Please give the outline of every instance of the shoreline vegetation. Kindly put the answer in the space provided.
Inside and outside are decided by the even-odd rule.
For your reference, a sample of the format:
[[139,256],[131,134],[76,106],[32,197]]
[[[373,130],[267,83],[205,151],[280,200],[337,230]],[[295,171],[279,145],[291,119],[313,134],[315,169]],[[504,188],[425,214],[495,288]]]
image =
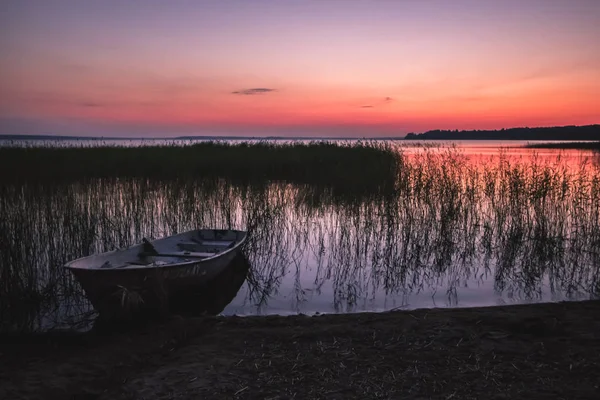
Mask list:
[[[247,230],[249,234],[247,253],[251,267],[247,282],[247,303],[258,308],[278,299],[279,290],[288,290],[298,305],[307,301],[306,290],[332,285],[326,299],[337,312],[350,312],[371,293],[410,294],[442,290],[450,303],[457,304],[462,287],[488,282],[496,293],[515,295],[526,301],[552,297],[575,299],[600,294],[600,166],[595,163],[567,164],[558,158],[522,160],[501,153],[493,163],[470,163],[457,149],[449,148],[441,152],[428,149],[410,156],[391,146],[363,144],[356,148],[330,144],[269,146],[208,144],[178,148],[5,148],[0,153],[0,262],[0,331],[47,330],[66,321],[75,325],[74,319],[89,312],[81,289],[61,266],[69,260],[138,243],[144,238],[157,238],[200,227]],[[308,283],[303,268],[314,253],[318,263],[317,276]],[[138,155],[137,161],[146,160],[153,169],[141,162],[134,163],[129,154]],[[107,178],[93,178],[95,172],[106,174]]]
[[207,142],[181,146],[152,146],[134,147],[114,146],[92,147],[0,147],[0,182],[29,182],[38,181],[51,182],[85,180],[102,178],[209,179],[226,179],[233,182],[263,182],[282,181],[291,183],[321,185],[356,190],[369,191],[394,184],[398,171],[398,158],[395,149],[391,145],[369,142],[360,142],[348,147],[326,142],[297,143],[285,145],[263,143],[252,143],[228,144],[220,142]]
[[295,398],[328,399],[363,398],[437,398],[480,399],[483,392],[489,398],[533,398],[594,399],[600,389],[597,367],[600,361],[600,301],[587,301],[455,309],[434,309],[338,315],[300,316],[172,318],[158,325],[140,327],[133,331],[71,335],[2,337],[0,348],[2,355],[0,397],[15,399],[89,398],[108,399],[234,398],[239,399],[268,398],[274,399]]
[[0,183],[64,182],[87,181],[91,179],[114,178],[126,178],[162,180],[215,180],[222,179],[239,184],[279,182],[308,185],[330,189],[336,192],[360,196],[392,191],[398,174],[399,162],[397,151],[389,144],[366,141],[347,146],[328,142],[297,143],[280,145],[267,142],[230,144],[222,142],[208,142],[179,146],[168,145],[133,147],[120,146],[30,147],[0,147]]
[[[246,228],[251,233],[247,249],[250,262],[245,270],[249,304],[260,304],[275,295],[289,265],[297,266],[298,302],[304,301],[299,254],[316,254],[320,261],[319,282],[331,281],[342,312],[372,290],[393,293],[429,290],[429,285],[448,281],[447,299],[459,298],[457,292],[471,276],[489,276],[497,293],[510,293],[525,302],[541,299],[544,284],[565,298],[596,298],[600,290],[600,178],[598,166],[583,164],[578,169],[539,160],[522,163],[500,154],[497,164],[472,165],[454,149],[408,157],[391,145],[366,142],[351,147],[325,143],[283,145],[206,143],[181,147],[0,148],[0,162],[0,378],[0,398],[166,399],[171,398],[458,398],[462,399],[543,397],[562,398],[594,398],[599,389],[600,340],[600,300],[475,308],[427,309],[374,313],[280,316],[226,317],[173,315],[162,321],[125,327],[120,332],[98,329],[83,333],[49,331],[33,334],[44,309],[63,310],[69,306],[64,300],[84,297],[62,266],[67,259],[127,246],[143,238],[174,233],[198,225]],[[87,303],[74,303],[72,312],[88,315]],[[343,189],[344,196],[335,197],[324,189]]]

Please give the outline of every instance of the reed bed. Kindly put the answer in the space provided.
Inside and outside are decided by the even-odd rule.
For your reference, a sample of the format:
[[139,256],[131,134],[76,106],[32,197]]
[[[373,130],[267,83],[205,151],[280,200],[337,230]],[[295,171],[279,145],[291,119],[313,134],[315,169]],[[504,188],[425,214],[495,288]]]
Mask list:
[[298,143],[294,144],[254,143],[231,144],[220,142],[206,142],[196,144],[177,146],[152,146],[130,147],[115,146],[93,147],[0,147],[0,182],[30,182],[34,181],[55,182],[70,182],[85,179],[109,178],[188,179],[211,179],[220,178],[235,182],[280,181],[344,188],[353,191],[368,191],[384,187],[393,187],[397,170],[397,160],[395,152],[390,145],[372,142],[359,142],[349,146],[326,142]]
[[457,149],[426,149],[416,154],[395,153],[397,170],[393,190],[353,191],[340,192],[320,185],[276,180],[241,184],[225,179],[201,179],[185,177],[170,180],[128,177],[40,182],[5,182],[0,188],[0,316],[1,330],[34,330],[56,325],[58,319],[70,322],[91,311],[79,287],[60,266],[69,259],[126,246],[148,237],[159,237],[199,227],[248,229],[250,236],[245,250],[251,266],[241,295],[256,312],[267,312],[274,304],[294,312],[310,312],[313,298],[324,295],[335,311],[350,312],[368,308],[371,301],[385,296],[401,297],[401,307],[409,306],[411,295],[436,292],[450,306],[459,304],[463,288],[492,282],[496,294],[525,301],[561,298],[592,298],[600,294],[600,166],[590,163],[566,164],[561,158],[516,160],[503,152],[484,163],[470,160]]

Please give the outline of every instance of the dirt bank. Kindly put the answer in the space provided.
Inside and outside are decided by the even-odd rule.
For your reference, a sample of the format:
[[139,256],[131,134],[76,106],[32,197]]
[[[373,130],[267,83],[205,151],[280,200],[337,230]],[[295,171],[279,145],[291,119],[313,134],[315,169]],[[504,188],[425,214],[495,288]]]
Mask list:
[[373,314],[278,317],[174,318],[165,323],[121,333],[21,338],[3,338],[0,348],[0,398],[151,399],[196,398],[282,399],[413,398],[467,399],[496,398],[596,398],[600,390],[600,301],[465,309],[430,309]]

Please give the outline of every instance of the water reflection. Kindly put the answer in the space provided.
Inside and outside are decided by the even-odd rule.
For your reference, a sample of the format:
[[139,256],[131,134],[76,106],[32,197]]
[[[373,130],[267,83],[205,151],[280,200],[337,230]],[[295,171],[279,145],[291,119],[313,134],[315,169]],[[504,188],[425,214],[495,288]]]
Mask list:
[[197,292],[195,301],[184,300],[178,305],[191,305],[190,309],[209,313],[248,314],[375,311],[402,307],[463,306],[589,298],[600,293],[600,167],[595,163],[534,156],[524,159],[501,153],[482,161],[453,150],[414,152],[403,161],[395,192],[353,195],[305,185],[274,183],[257,186],[236,185],[223,181],[202,181],[100,180],[70,184],[9,185],[0,188],[1,330],[30,330],[73,325],[95,315],[79,286],[61,266],[69,260],[89,254],[128,246],[146,237],[159,237],[202,227],[249,230],[249,238],[244,250],[248,263],[210,290]]

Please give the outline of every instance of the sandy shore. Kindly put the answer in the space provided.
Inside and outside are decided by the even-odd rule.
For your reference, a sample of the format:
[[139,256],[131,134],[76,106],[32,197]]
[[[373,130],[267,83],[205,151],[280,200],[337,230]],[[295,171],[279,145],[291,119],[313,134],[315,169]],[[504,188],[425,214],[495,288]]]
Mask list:
[[496,399],[541,398],[564,399],[595,398],[600,392],[600,301],[591,301],[469,309],[429,309],[373,314],[277,317],[240,317],[173,318],[167,322],[126,332],[44,336],[21,338],[3,337],[0,347],[0,399],[177,399],[181,398],[216,399],[313,399],[382,398]]

